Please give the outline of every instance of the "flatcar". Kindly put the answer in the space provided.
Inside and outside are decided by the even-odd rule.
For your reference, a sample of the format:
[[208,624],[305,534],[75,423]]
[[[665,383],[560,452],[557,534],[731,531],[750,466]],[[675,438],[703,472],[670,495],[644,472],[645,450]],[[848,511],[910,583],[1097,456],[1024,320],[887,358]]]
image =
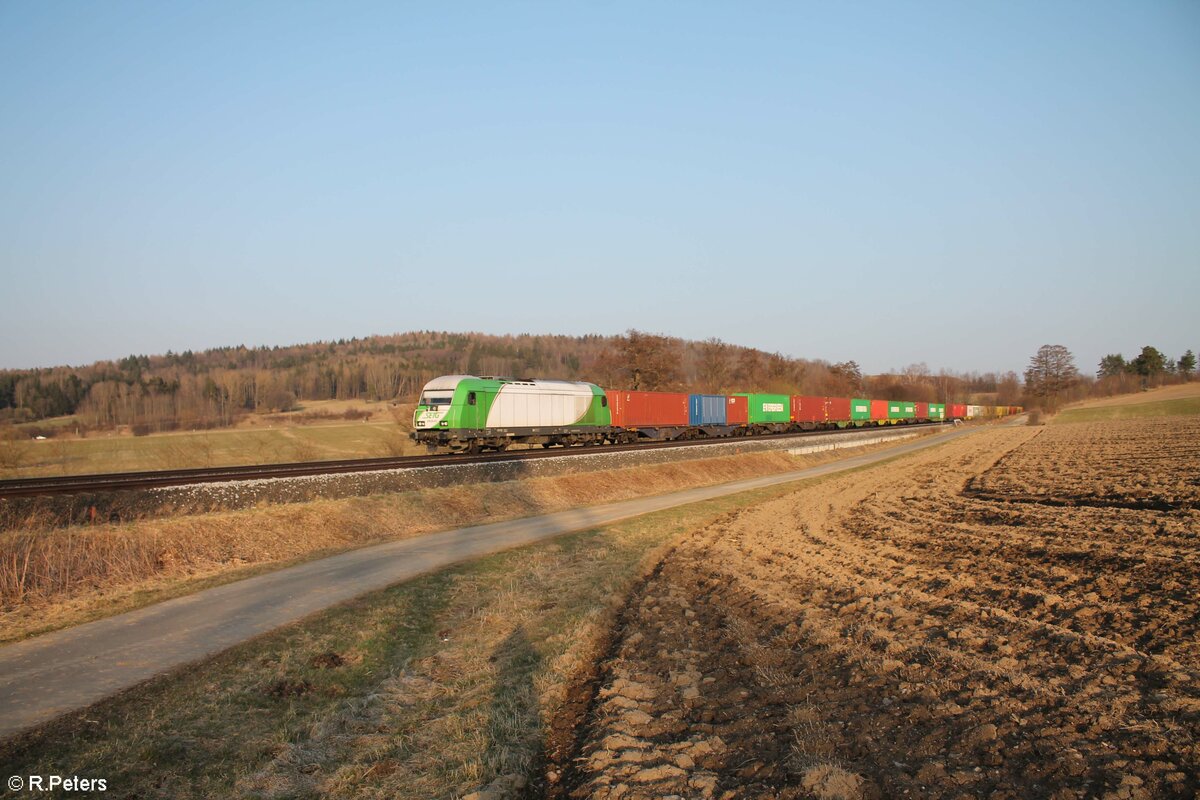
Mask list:
[[722,395],[606,390],[592,383],[580,382],[452,375],[433,379],[423,388],[414,417],[412,438],[433,451],[442,448],[457,451],[503,450],[516,443],[543,447],[729,437],[832,428],[934,423],[979,418],[995,418],[1021,412],[1020,407],[947,404],[861,398],[841,398],[755,393]]

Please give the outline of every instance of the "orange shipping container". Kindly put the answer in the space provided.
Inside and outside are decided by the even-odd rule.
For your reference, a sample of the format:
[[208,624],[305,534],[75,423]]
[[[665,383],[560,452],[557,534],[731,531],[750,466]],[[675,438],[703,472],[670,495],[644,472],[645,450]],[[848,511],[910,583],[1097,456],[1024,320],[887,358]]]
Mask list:
[[851,420],[851,398],[825,398],[826,408],[826,417],[827,421],[836,422],[847,422]]
[[748,398],[744,396],[727,396],[727,409],[726,422],[730,425],[744,425],[748,424]]
[[613,426],[629,428],[687,426],[689,422],[688,394],[628,391],[606,391],[609,402]]
[[791,420],[798,422],[823,422],[827,419],[826,398],[822,397],[798,396],[791,396]]

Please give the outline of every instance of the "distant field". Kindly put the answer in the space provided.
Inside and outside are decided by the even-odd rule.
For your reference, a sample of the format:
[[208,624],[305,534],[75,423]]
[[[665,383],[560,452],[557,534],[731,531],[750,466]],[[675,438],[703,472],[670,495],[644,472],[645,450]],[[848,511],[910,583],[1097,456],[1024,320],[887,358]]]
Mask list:
[[[343,401],[337,405],[309,403],[301,411],[290,414],[255,415],[234,428],[205,431],[153,434],[145,436],[111,433],[94,433],[83,439],[70,435],[42,440],[0,441],[0,478],[138,471],[198,467],[407,455],[425,451],[412,443],[387,404],[357,404],[360,409],[373,412],[367,420],[345,422],[332,419],[311,420],[313,412],[342,413],[349,405]],[[70,420],[45,420],[43,427],[68,427]]]
[[1144,404],[1144,403],[1187,398],[1200,398],[1200,381],[1163,387],[1144,391],[1088,400],[1073,405],[1072,408],[1092,408]]
[[1053,419],[1052,423],[1069,423],[1099,421],[1114,419],[1200,414],[1200,382],[1163,387],[1147,391],[1088,400],[1073,405],[1063,410]]
[[1181,396],[1152,400],[1147,400],[1145,395],[1133,395],[1132,398],[1142,399],[1142,402],[1132,402],[1112,403],[1068,409],[1055,417],[1054,424],[1088,422],[1118,419],[1188,415],[1200,415],[1200,396]]

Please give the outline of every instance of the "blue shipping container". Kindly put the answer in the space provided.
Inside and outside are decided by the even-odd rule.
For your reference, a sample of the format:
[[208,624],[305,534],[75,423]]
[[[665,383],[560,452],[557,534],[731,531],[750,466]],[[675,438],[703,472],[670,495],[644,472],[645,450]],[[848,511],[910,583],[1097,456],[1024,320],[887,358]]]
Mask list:
[[715,425],[726,425],[726,410],[727,398],[722,395],[698,395],[694,394],[689,396],[689,422],[690,426]]

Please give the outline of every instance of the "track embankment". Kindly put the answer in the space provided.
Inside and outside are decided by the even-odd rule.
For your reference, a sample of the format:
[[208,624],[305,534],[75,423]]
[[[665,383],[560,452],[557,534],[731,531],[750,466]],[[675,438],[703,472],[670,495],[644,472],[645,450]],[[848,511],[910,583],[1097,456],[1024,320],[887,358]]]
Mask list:
[[121,522],[252,508],[267,504],[295,504],[321,499],[357,497],[459,485],[482,484],[587,473],[781,451],[796,447],[824,448],[826,441],[852,447],[874,440],[932,433],[949,426],[926,424],[911,426],[838,430],[712,440],[526,450],[470,456],[464,454],[251,466],[0,481],[0,530]]

